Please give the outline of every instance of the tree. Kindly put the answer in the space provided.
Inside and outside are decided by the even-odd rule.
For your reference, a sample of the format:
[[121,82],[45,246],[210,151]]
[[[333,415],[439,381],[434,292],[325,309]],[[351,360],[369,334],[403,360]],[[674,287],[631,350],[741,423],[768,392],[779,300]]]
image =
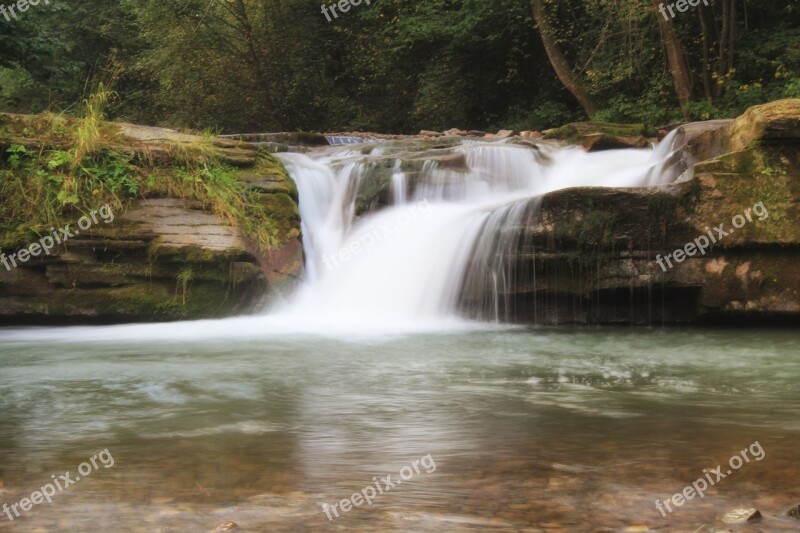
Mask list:
[[548,57],[557,76],[564,86],[573,95],[590,118],[595,114],[596,108],[595,103],[578,76],[574,73],[567,60],[558,46],[548,20],[542,0],[531,0],[533,15]]
[[655,15],[658,21],[668,60],[670,72],[683,116],[688,119],[689,115],[689,104],[691,100],[692,92],[692,85],[690,71],[681,45],[673,24],[673,19],[662,15],[657,11],[661,0],[652,0]]

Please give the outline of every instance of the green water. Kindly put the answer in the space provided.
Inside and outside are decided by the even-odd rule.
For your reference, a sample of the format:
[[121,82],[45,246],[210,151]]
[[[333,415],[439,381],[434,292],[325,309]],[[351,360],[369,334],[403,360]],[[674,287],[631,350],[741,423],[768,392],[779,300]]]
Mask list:
[[[642,525],[658,531],[696,531],[701,525],[717,526],[719,514],[740,505],[759,507],[765,520],[745,531],[797,531],[798,523],[779,514],[800,499],[797,471],[800,429],[800,333],[791,330],[493,330],[348,341],[296,336],[193,342],[40,342],[32,329],[24,341],[0,331],[0,501],[12,504],[51,481],[51,474],[70,471],[106,447],[114,460],[113,467],[103,467],[12,521],[0,514],[0,531],[211,531],[221,522],[232,519],[242,531],[617,531]],[[756,440],[767,454],[720,481],[703,499],[694,499],[664,518],[653,505],[656,498],[664,500]],[[329,521],[321,505],[336,503],[389,474],[397,481],[400,469],[429,454],[436,471],[421,471],[386,493]]]

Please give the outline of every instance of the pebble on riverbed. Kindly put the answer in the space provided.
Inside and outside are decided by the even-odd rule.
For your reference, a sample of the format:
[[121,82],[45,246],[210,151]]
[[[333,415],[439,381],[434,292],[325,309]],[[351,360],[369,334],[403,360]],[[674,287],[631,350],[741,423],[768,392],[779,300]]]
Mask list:
[[738,508],[725,513],[722,517],[722,521],[728,524],[737,524],[756,521],[761,519],[762,516],[759,510],[755,508]]
[[217,526],[213,531],[213,533],[221,533],[234,530],[238,528],[238,524],[232,521],[224,521]]

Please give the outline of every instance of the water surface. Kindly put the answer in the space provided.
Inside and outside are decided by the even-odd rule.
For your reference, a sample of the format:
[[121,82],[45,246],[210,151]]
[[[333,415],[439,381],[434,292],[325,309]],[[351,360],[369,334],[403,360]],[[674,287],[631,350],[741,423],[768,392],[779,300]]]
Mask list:
[[[599,531],[645,526],[661,531],[693,531],[739,504],[756,505],[766,518],[754,531],[796,530],[798,524],[778,517],[781,511],[800,500],[796,469],[800,431],[800,333],[789,331],[576,329],[562,330],[492,329],[341,339],[292,334],[170,342],[160,337],[147,341],[151,326],[127,326],[129,335],[115,337],[113,328],[3,330],[0,334],[0,500],[12,504],[107,447],[115,466],[100,469],[12,523],[0,514],[0,528],[12,531],[210,531],[223,520],[234,520],[243,531]],[[767,456],[748,464],[666,518],[655,510],[655,498],[665,499],[756,440]],[[435,472],[421,472],[389,492],[329,523],[321,505],[336,503],[391,473],[395,481],[401,468],[429,454],[435,462]],[[93,340],[83,339],[79,331],[95,333]]]

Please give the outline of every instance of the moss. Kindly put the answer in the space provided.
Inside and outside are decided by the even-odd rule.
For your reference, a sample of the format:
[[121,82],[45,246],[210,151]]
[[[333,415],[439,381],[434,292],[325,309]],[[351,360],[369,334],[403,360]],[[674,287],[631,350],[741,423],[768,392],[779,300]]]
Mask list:
[[568,142],[576,142],[581,136],[595,134],[603,134],[611,136],[652,136],[652,131],[642,124],[621,124],[597,122],[581,122],[579,123],[572,123],[553,130],[548,131],[545,135],[545,139],[551,139],[562,140]]
[[39,311],[45,315],[86,316],[119,316],[146,317],[151,320],[161,320],[178,319],[185,315],[180,303],[171,292],[166,291],[162,286],[150,284],[143,284],[114,289],[76,289],[61,291],[55,295],[50,303],[41,305]]
[[257,162],[256,169],[256,174],[279,181],[285,184],[289,195],[295,202],[299,202],[299,194],[297,185],[288,172],[281,161],[270,154],[266,152],[260,152]]
[[800,99],[784,99],[757,106],[752,107],[734,121],[729,131],[730,149],[736,151],[748,148],[767,145],[796,144],[800,136]]
[[79,288],[59,291],[49,298],[47,303],[38,304],[35,311],[41,314],[52,316],[80,316],[110,319],[117,317],[124,317],[128,320],[142,320],[155,321],[178,320],[190,318],[212,318],[227,315],[250,304],[254,296],[261,293],[252,282],[241,291],[233,293],[233,283],[188,280],[185,293],[179,284],[159,281],[135,284],[117,288]]
[[299,229],[300,218],[298,206],[292,197],[287,194],[282,193],[274,194],[264,195],[262,201],[275,224],[277,229],[277,235],[280,245],[291,239],[299,237]]
[[768,220],[749,222],[723,242],[721,246],[733,246],[745,241],[754,242],[785,243],[796,242],[800,237],[800,216],[793,200],[800,195],[800,182],[791,176],[800,175],[800,169],[790,163],[780,151],[770,147],[755,147],[728,154],[697,166],[697,173],[714,179],[706,179],[707,185],[701,194],[701,203],[696,216],[700,227],[724,223],[729,227],[734,216],[742,214],[759,202],[763,203],[769,214]]

